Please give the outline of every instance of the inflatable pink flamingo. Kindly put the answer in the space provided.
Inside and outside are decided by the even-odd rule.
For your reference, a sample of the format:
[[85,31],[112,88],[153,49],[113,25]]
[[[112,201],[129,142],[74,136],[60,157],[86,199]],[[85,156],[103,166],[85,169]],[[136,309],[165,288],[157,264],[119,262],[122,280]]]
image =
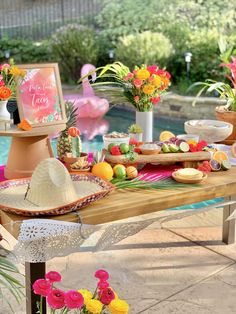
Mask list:
[[[91,85],[90,85],[88,77],[87,77],[82,80],[82,94],[72,94],[64,95],[65,100],[73,102],[78,109],[78,118],[97,118],[103,116],[109,109],[109,104],[107,100],[103,98],[101,98],[95,95],[94,91]],[[83,77],[95,70],[95,67],[91,64],[86,64],[82,67],[81,72],[81,77]],[[96,73],[95,72],[90,76],[92,76],[92,80],[95,81],[96,77]]]

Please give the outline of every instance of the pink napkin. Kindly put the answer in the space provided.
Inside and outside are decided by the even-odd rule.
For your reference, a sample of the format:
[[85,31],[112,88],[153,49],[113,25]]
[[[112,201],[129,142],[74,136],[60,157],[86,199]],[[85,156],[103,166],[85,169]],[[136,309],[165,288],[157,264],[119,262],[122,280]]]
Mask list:
[[175,165],[158,165],[146,164],[139,173],[139,176],[141,176],[143,181],[157,181],[171,177],[173,172],[178,169],[181,168]]
[[0,182],[6,180],[4,176],[4,166],[0,166]]

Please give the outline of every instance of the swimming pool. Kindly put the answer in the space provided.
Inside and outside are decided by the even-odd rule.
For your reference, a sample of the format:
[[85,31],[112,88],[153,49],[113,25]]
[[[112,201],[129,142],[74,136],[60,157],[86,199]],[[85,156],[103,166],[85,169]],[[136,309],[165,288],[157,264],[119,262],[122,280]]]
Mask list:
[[[135,122],[135,112],[113,107],[103,118],[95,119],[89,119],[85,118],[78,121],[78,127],[81,131],[82,135],[83,147],[83,151],[87,152],[92,151],[97,151],[102,149],[103,147],[102,135],[108,132],[115,131],[122,132],[126,131],[131,124]],[[153,138],[158,139],[161,131],[165,130],[169,130],[175,134],[180,134],[184,133],[184,119],[175,119],[167,117],[154,117],[154,121]],[[5,164],[7,160],[7,156],[9,151],[11,138],[7,137],[0,137],[0,165]],[[216,199],[205,202],[202,202],[191,205],[188,205],[175,208],[173,209],[192,209],[210,205],[220,201],[222,199]],[[54,152],[56,155],[56,138],[51,140]]]

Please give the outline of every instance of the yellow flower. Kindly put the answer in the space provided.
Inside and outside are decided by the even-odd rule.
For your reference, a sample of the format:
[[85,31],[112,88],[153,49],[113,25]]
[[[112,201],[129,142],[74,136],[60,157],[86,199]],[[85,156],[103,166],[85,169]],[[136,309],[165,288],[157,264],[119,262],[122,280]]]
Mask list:
[[13,65],[10,69],[9,73],[12,75],[17,77],[18,76],[24,77],[26,73],[26,71],[18,68],[19,67],[14,66]]
[[92,299],[93,294],[92,293],[92,292],[86,289],[81,289],[77,291],[82,294],[84,298],[85,303],[86,301]]
[[150,73],[149,71],[144,69],[141,69],[137,71],[136,74],[136,78],[141,79],[139,80],[144,80],[149,78],[150,77]]
[[129,307],[128,303],[123,300],[117,299],[113,300],[112,300],[109,306],[109,310],[111,311],[111,314],[128,314],[129,308]]
[[150,95],[151,94],[154,92],[155,88],[153,85],[149,84],[148,84],[144,86],[143,89],[144,94]]
[[100,314],[102,310],[103,306],[103,304],[98,300],[92,299],[88,299],[90,300],[85,301],[86,309],[93,314]]
[[162,83],[162,80],[160,76],[155,76],[152,81],[152,84],[157,87],[160,87]]

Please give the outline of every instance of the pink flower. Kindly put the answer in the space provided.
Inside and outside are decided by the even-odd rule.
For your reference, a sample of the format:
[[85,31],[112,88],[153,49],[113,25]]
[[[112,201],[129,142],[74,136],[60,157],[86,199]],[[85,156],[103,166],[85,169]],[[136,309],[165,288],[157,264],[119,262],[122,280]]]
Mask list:
[[147,70],[149,71],[150,75],[155,74],[156,74],[156,72],[158,69],[158,67],[154,65],[149,65],[151,66],[147,66]]
[[134,74],[130,72],[124,77],[122,78],[126,81],[132,78],[133,78]]
[[53,283],[56,282],[60,282],[61,280],[61,276],[58,272],[54,271],[52,271],[48,272],[45,276],[45,278],[49,280],[49,282]]
[[47,296],[47,302],[50,307],[54,309],[60,309],[64,307],[65,305],[65,294],[62,290],[58,289],[54,289],[49,292]]
[[111,301],[115,299],[115,295],[112,289],[111,288],[107,288],[99,292],[99,298],[101,302],[105,305],[109,305]]
[[134,96],[134,101],[137,103],[139,101],[140,97],[138,96]]
[[151,101],[153,104],[157,104],[160,100],[160,96],[159,95],[155,97],[153,97],[152,96]]
[[5,85],[5,82],[2,80],[0,80],[0,87]]
[[107,271],[102,269],[100,269],[95,272],[95,277],[101,280],[101,281],[105,281],[109,279],[109,275]]
[[82,295],[82,294],[77,291],[73,290],[71,290],[65,293],[65,304],[69,309],[73,309],[80,308],[84,305],[84,299]]
[[47,296],[51,289],[51,284],[48,280],[44,279],[40,279],[36,280],[33,284],[33,289],[35,294],[43,296]]
[[133,84],[136,88],[140,88],[142,86],[143,82],[143,81],[139,79],[135,79],[133,80]]
[[100,290],[102,290],[108,288],[110,286],[108,282],[103,280],[101,280],[97,283],[99,284],[97,285]]
[[6,63],[1,65],[0,66],[0,70],[2,70],[10,68],[10,65]]

